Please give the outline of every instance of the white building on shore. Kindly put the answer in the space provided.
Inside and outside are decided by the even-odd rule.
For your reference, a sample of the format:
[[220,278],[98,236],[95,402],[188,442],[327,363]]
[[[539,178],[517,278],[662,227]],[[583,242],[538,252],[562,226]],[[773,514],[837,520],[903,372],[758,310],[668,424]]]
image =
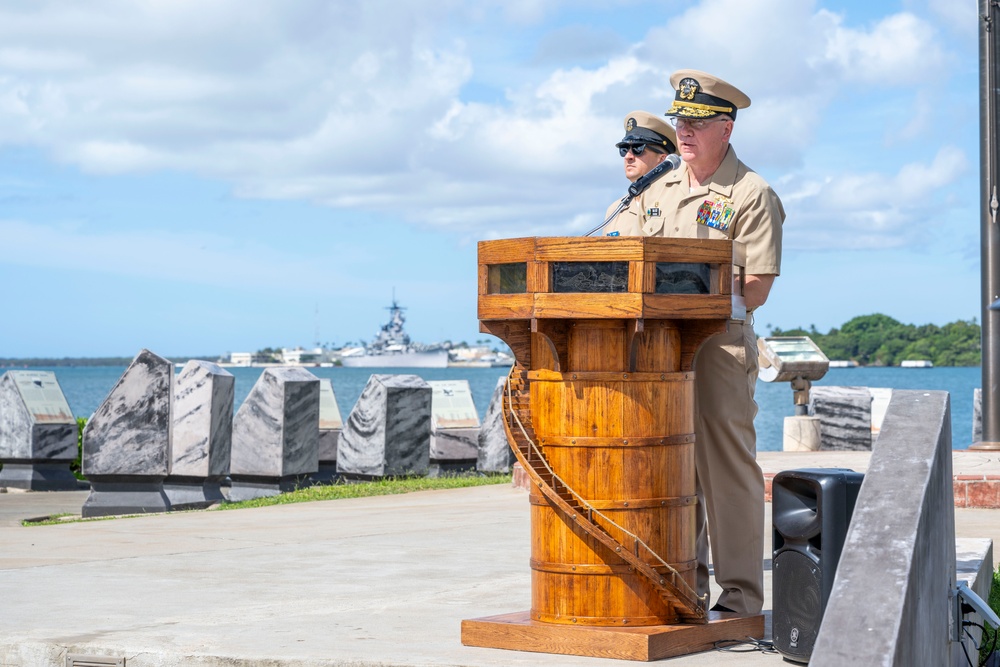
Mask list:
[[239,367],[248,367],[253,365],[253,353],[247,352],[234,352],[230,354],[229,365]]

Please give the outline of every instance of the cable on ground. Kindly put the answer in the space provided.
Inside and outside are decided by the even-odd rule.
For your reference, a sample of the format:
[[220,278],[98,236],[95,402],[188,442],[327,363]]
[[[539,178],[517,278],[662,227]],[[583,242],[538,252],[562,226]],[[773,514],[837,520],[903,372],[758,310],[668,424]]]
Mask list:
[[720,640],[713,643],[713,648],[719,651],[737,653],[746,653],[759,652],[763,654],[777,654],[778,652],[774,647],[773,642],[761,639],[757,639],[752,637],[747,637],[743,639]]

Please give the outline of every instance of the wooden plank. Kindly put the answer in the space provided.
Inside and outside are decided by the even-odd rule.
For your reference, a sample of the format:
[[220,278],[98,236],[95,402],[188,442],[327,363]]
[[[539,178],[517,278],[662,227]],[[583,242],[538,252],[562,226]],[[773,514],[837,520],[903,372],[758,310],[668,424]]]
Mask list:
[[478,268],[478,296],[485,296],[488,292],[489,284],[489,267],[481,263]]
[[645,247],[644,261],[652,262],[733,263],[733,241],[714,239],[683,239],[649,238]]
[[478,264],[498,264],[531,261],[642,261],[646,262],[669,261],[732,263],[745,267],[745,245],[739,242],[716,239],[678,239],[651,237],[524,237],[520,238],[481,241],[478,245]]
[[539,437],[539,444],[548,447],[639,447],[668,446],[688,444],[695,442],[695,436],[693,432],[665,435],[638,437],[633,436],[621,437],[550,436]]
[[643,294],[642,316],[647,320],[658,319],[730,319],[733,311],[731,295],[725,294],[711,295],[691,294]]
[[549,292],[551,288],[551,271],[548,263],[533,261],[527,262],[527,291],[532,293],[537,292]]
[[573,322],[569,329],[568,352],[569,363],[562,369],[586,372],[616,372],[627,367],[627,349],[626,345],[627,335],[625,324],[628,320],[613,319],[585,320],[581,319]]
[[529,261],[534,256],[536,239],[531,237],[503,239],[478,242],[478,263],[482,265],[514,263]]
[[533,315],[534,294],[480,295],[478,305],[478,320],[530,319]]
[[609,319],[633,319],[641,316],[642,302],[643,295],[627,293],[575,293],[543,294],[536,294],[535,316],[539,318]]
[[610,382],[622,380],[630,380],[634,382],[679,382],[693,380],[693,375],[689,372],[675,372],[671,373],[649,372],[590,371],[575,371],[562,373],[549,370],[531,370],[528,374],[529,380],[556,381],[568,381],[575,380],[593,382]]
[[625,321],[626,333],[626,342],[627,364],[626,369],[629,373],[636,371],[639,356],[640,344],[644,338],[643,334],[645,325],[644,320],[637,318],[638,319]]
[[540,261],[617,261],[642,260],[644,237],[539,237],[536,243],[536,259]]
[[648,661],[691,654],[711,650],[716,641],[764,636],[764,615],[744,616],[709,612],[709,623],[699,625],[687,624],[634,627],[612,627],[569,625],[532,621],[527,611],[475,619],[463,620],[461,626],[461,640],[464,645],[490,648],[603,658]]
[[628,291],[634,293],[640,293],[645,291],[647,270],[646,272],[647,267],[653,266],[655,273],[655,264],[651,265],[640,261],[630,261],[628,272]]

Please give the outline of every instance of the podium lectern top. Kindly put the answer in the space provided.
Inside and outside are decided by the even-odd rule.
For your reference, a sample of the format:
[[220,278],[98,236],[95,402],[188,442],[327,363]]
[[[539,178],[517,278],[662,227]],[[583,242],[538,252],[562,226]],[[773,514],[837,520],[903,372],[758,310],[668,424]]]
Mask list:
[[521,319],[745,319],[746,312],[742,294],[733,292],[734,272],[742,279],[746,251],[742,243],[728,240],[645,237],[533,237],[479,242],[479,319],[487,321]]
[[[566,363],[567,328],[584,321],[617,320],[627,327],[626,371],[642,370],[641,332],[659,324],[682,331],[679,370],[691,370],[696,351],[706,337],[724,330],[728,319],[744,320],[747,315],[742,290],[746,252],[742,243],[728,240],[645,237],[533,237],[479,242],[478,313],[481,331],[501,338],[511,348],[519,365],[526,369],[572,370]],[[531,343],[532,337],[544,342],[548,352]],[[646,370],[669,370],[662,365],[646,366]]]

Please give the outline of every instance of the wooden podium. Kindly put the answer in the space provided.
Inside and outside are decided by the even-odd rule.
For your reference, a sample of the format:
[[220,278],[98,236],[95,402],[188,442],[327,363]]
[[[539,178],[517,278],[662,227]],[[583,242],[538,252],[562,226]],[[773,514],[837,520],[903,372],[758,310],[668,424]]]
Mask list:
[[482,331],[500,337],[516,356],[504,395],[504,427],[514,453],[530,479],[532,606],[529,611],[462,621],[463,645],[636,660],[653,660],[711,649],[715,641],[763,635],[764,617],[713,613],[696,593],[694,413],[693,357],[708,336],[724,331],[728,319],[745,319],[742,295],[733,293],[734,282],[741,286],[745,254],[741,243],[723,240],[634,237],[539,237],[480,242],[478,313]]

